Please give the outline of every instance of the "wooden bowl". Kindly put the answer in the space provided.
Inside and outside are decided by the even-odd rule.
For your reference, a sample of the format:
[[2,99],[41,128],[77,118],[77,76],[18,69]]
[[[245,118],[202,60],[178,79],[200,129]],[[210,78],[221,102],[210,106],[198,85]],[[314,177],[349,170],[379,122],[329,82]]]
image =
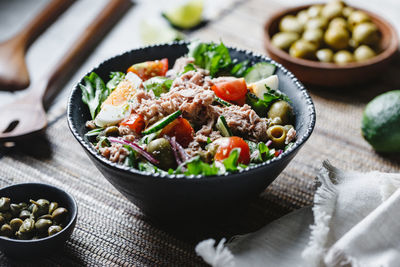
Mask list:
[[381,50],[379,54],[372,58],[363,62],[359,62],[349,63],[345,65],[340,65],[333,63],[327,63],[291,57],[287,52],[272,45],[271,38],[274,34],[278,32],[279,22],[286,15],[295,15],[300,11],[306,9],[312,5],[305,5],[283,10],[271,16],[265,25],[264,34],[265,48],[272,59],[279,62],[291,71],[304,83],[333,87],[344,86],[352,84],[367,82],[377,77],[388,67],[390,61],[395,55],[398,49],[399,41],[394,27],[385,20],[375,14],[359,8],[354,8],[363,11],[368,14],[373,22],[379,29],[381,33],[381,37],[380,46]]

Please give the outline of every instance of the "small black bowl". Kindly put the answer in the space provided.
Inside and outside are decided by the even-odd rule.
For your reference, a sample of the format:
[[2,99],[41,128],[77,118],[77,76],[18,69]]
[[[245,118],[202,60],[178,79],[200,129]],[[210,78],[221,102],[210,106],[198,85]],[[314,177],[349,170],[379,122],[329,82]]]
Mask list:
[[[251,52],[234,48],[229,48],[231,57],[240,61],[247,60],[254,62],[271,62],[277,66],[277,73],[280,83],[280,89],[291,99],[296,117],[295,128],[298,134],[298,138],[293,146],[278,157],[263,163],[235,173],[207,177],[199,176],[194,176],[153,174],[111,162],[96,151],[93,146],[84,136],[87,131],[85,124],[90,118],[88,107],[82,102],[82,95],[78,83],[73,89],[69,98],[67,116],[70,129],[73,134],[95,165],[108,180],[113,185],[125,196],[142,210],[146,214],[157,220],[166,221],[182,221],[190,216],[199,217],[212,214],[218,214],[247,201],[260,193],[278,176],[296,154],[312,133],[315,123],[315,111],[313,103],[304,86],[299,82],[295,76],[280,64],[264,56],[255,54]],[[168,44],[164,44],[135,49],[109,59],[100,64],[89,72],[95,71],[104,81],[108,80],[110,71],[120,71],[125,72],[128,67],[135,63],[164,58],[168,58],[170,68],[174,64],[175,60],[188,52],[187,42],[175,42]]]
[[50,185],[38,183],[24,183],[10,186],[0,189],[0,197],[9,197],[12,203],[27,202],[31,199],[38,200],[36,199],[44,198],[52,201],[58,202],[59,206],[68,209],[67,225],[60,232],[48,237],[34,240],[22,240],[0,237],[0,250],[8,256],[22,260],[28,260],[33,257],[39,257],[47,255],[51,252],[63,246],[72,233],[76,222],[78,209],[75,199],[68,193],[60,189]]

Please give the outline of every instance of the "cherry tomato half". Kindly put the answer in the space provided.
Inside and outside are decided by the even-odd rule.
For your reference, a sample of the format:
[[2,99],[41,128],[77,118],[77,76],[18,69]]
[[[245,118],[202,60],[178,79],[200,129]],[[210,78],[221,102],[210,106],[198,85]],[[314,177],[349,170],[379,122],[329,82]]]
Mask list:
[[178,143],[184,147],[187,147],[192,140],[193,142],[194,136],[194,130],[190,124],[189,121],[183,118],[177,118],[169,124],[161,131],[160,136],[166,135],[171,137],[175,136]]
[[229,101],[233,101],[237,100],[244,99],[247,92],[247,86],[245,80],[242,78],[236,78],[226,81],[218,82],[213,85],[212,88],[216,95],[217,96],[224,100]]
[[135,64],[128,68],[127,72],[132,72],[139,76],[144,81],[157,76],[165,76],[167,71],[168,71],[168,60],[169,59],[166,58],[159,60],[142,62],[142,63]]
[[139,114],[133,113],[129,116],[129,117],[123,120],[120,124],[120,125],[127,126],[133,131],[134,131],[138,134],[139,134],[144,130],[145,126],[145,122],[143,116]]
[[238,148],[240,148],[240,153],[238,161],[239,163],[248,164],[249,164],[250,160],[250,150],[248,145],[242,138],[235,136],[231,137],[226,137],[218,139],[215,141],[218,146],[218,148],[214,158],[217,161],[221,161],[228,157],[233,149]]

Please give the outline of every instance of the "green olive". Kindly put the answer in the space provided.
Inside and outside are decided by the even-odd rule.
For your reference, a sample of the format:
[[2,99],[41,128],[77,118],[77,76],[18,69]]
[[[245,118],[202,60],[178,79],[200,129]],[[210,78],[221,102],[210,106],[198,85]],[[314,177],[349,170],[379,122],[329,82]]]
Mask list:
[[317,51],[316,54],[317,59],[321,62],[332,62],[333,60],[333,52],[332,50],[328,48],[324,48]]
[[116,126],[109,126],[111,127],[107,127],[104,131],[104,135],[108,137],[109,136],[119,136],[119,128]]
[[327,4],[322,8],[321,15],[321,16],[329,20],[333,19],[334,18],[342,16],[343,7],[340,3],[336,2],[332,2]]
[[347,29],[347,23],[345,19],[340,17],[339,17],[332,19],[328,26],[329,28],[340,27],[344,29]]
[[66,208],[60,207],[53,211],[52,216],[52,218],[57,224],[65,222],[66,218],[67,218],[68,210]]
[[275,125],[273,126],[268,128],[267,130],[267,134],[269,138],[272,142],[272,145],[277,148],[281,148],[285,145],[286,135],[286,131],[283,126],[279,125]]
[[334,49],[339,50],[348,47],[349,42],[350,38],[349,32],[347,30],[340,28],[336,27],[338,28],[327,28],[329,29],[325,32],[324,39],[326,44],[327,44]]
[[21,202],[18,204],[21,209],[27,209],[28,208],[28,204],[24,202]]
[[23,220],[24,220],[30,217],[31,216],[31,212],[30,212],[27,210],[21,210],[20,215],[19,213],[19,218]]
[[360,45],[354,52],[354,56],[356,61],[362,61],[367,60],[374,57],[376,55],[375,51],[368,46],[366,45]]
[[303,33],[302,38],[303,39],[312,43],[318,46],[319,46],[323,39],[323,32],[322,30],[317,28],[318,29],[308,29]]
[[277,118],[277,117],[281,119],[282,124],[288,124],[292,121],[293,113],[292,107],[291,107],[289,103],[283,100],[279,100],[281,101],[274,102],[271,106],[268,112],[268,117],[272,119]]
[[296,16],[299,23],[304,26],[309,19],[310,18],[308,14],[307,10],[303,10],[296,14],[298,15]]
[[352,62],[354,62],[354,58],[351,52],[350,52],[346,50],[341,50],[334,54],[334,62],[338,64],[344,64]]
[[297,58],[312,59],[315,57],[315,54],[317,47],[316,45],[305,40],[298,40],[292,44],[289,50],[289,54],[293,57]]
[[299,34],[294,32],[278,32],[280,33],[276,33],[272,38],[272,44],[276,47],[280,49],[285,50],[289,49],[292,44],[297,40],[300,38]]
[[169,141],[164,138],[159,138],[150,142],[147,146],[147,152],[148,152],[160,162],[158,166],[162,169],[167,170],[170,168],[174,168],[176,165],[176,160]]
[[51,202],[49,206],[49,214],[52,214],[54,210],[58,208],[58,203],[56,202]]
[[11,237],[13,233],[10,225],[8,224],[3,224],[0,229],[0,235],[3,236],[7,237]]
[[321,5],[314,5],[310,6],[307,10],[308,16],[311,18],[318,17],[322,14],[321,13],[323,6]]
[[366,13],[362,11],[356,10],[357,11],[353,11],[348,17],[348,25],[350,29],[352,29],[357,25],[361,23],[368,22],[370,22],[370,18]]
[[354,11],[355,10],[351,7],[345,6],[343,9],[342,13],[345,18],[349,18],[349,17]]
[[355,42],[359,45],[363,44],[372,46],[376,46],[378,44],[379,40],[379,33],[378,29],[375,24],[368,22],[364,22],[355,26],[353,30],[353,36],[352,36]]
[[11,202],[10,204],[10,198],[5,197],[1,197],[0,200],[0,211],[4,212],[9,210],[10,206]]
[[322,30],[326,28],[328,24],[328,22],[325,18],[321,17],[314,17],[316,18],[312,18],[306,22],[305,26],[304,26],[306,30],[313,29],[322,29]]
[[40,219],[36,221],[35,226],[36,231],[40,234],[46,233],[49,227],[53,224],[51,220],[45,219]]
[[62,229],[63,228],[57,225],[53,225],[49,227],[48,230],[48,235],[50,236],[55,234],[61,231]]
[[279,27],[280,31],[285,32],[295,32],[300,34],[303,30],[303,26],[299,22],[295,16],[291,15],[285,15],[280,22]]
[[15,218],[10,221],[10,225],[12,229],[13,233],[14,233],[19,229],[23,222],[24,221],[19,218]]

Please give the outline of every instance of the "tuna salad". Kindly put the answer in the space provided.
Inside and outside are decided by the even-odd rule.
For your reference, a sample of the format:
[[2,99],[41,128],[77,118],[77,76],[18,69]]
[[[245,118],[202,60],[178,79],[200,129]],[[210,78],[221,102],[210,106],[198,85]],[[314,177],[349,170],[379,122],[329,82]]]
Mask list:
[[167,58],[134,64],[124,72],[111,72],[109,80],[105,83],[94,71],[86,76],[80,85],[82,92],[82,100],[89,108],[91,119],[86,124],[88,131],[85,136],[100,154],[111,161],[147,172],[192,175],[214,175],[237,171],[251,165],[262,163],[280,155],[284,150],[291,146],[296,138],[296,131],[293,126],[294,122],[294,115],[290,99],[279,90],[279,77],[274,74],[276,66],[270,63],[245,61],[239,62],[231,57],[228,50],[223,44],[193,42],[188,47],[188,54],[176,60],[170,70]]

